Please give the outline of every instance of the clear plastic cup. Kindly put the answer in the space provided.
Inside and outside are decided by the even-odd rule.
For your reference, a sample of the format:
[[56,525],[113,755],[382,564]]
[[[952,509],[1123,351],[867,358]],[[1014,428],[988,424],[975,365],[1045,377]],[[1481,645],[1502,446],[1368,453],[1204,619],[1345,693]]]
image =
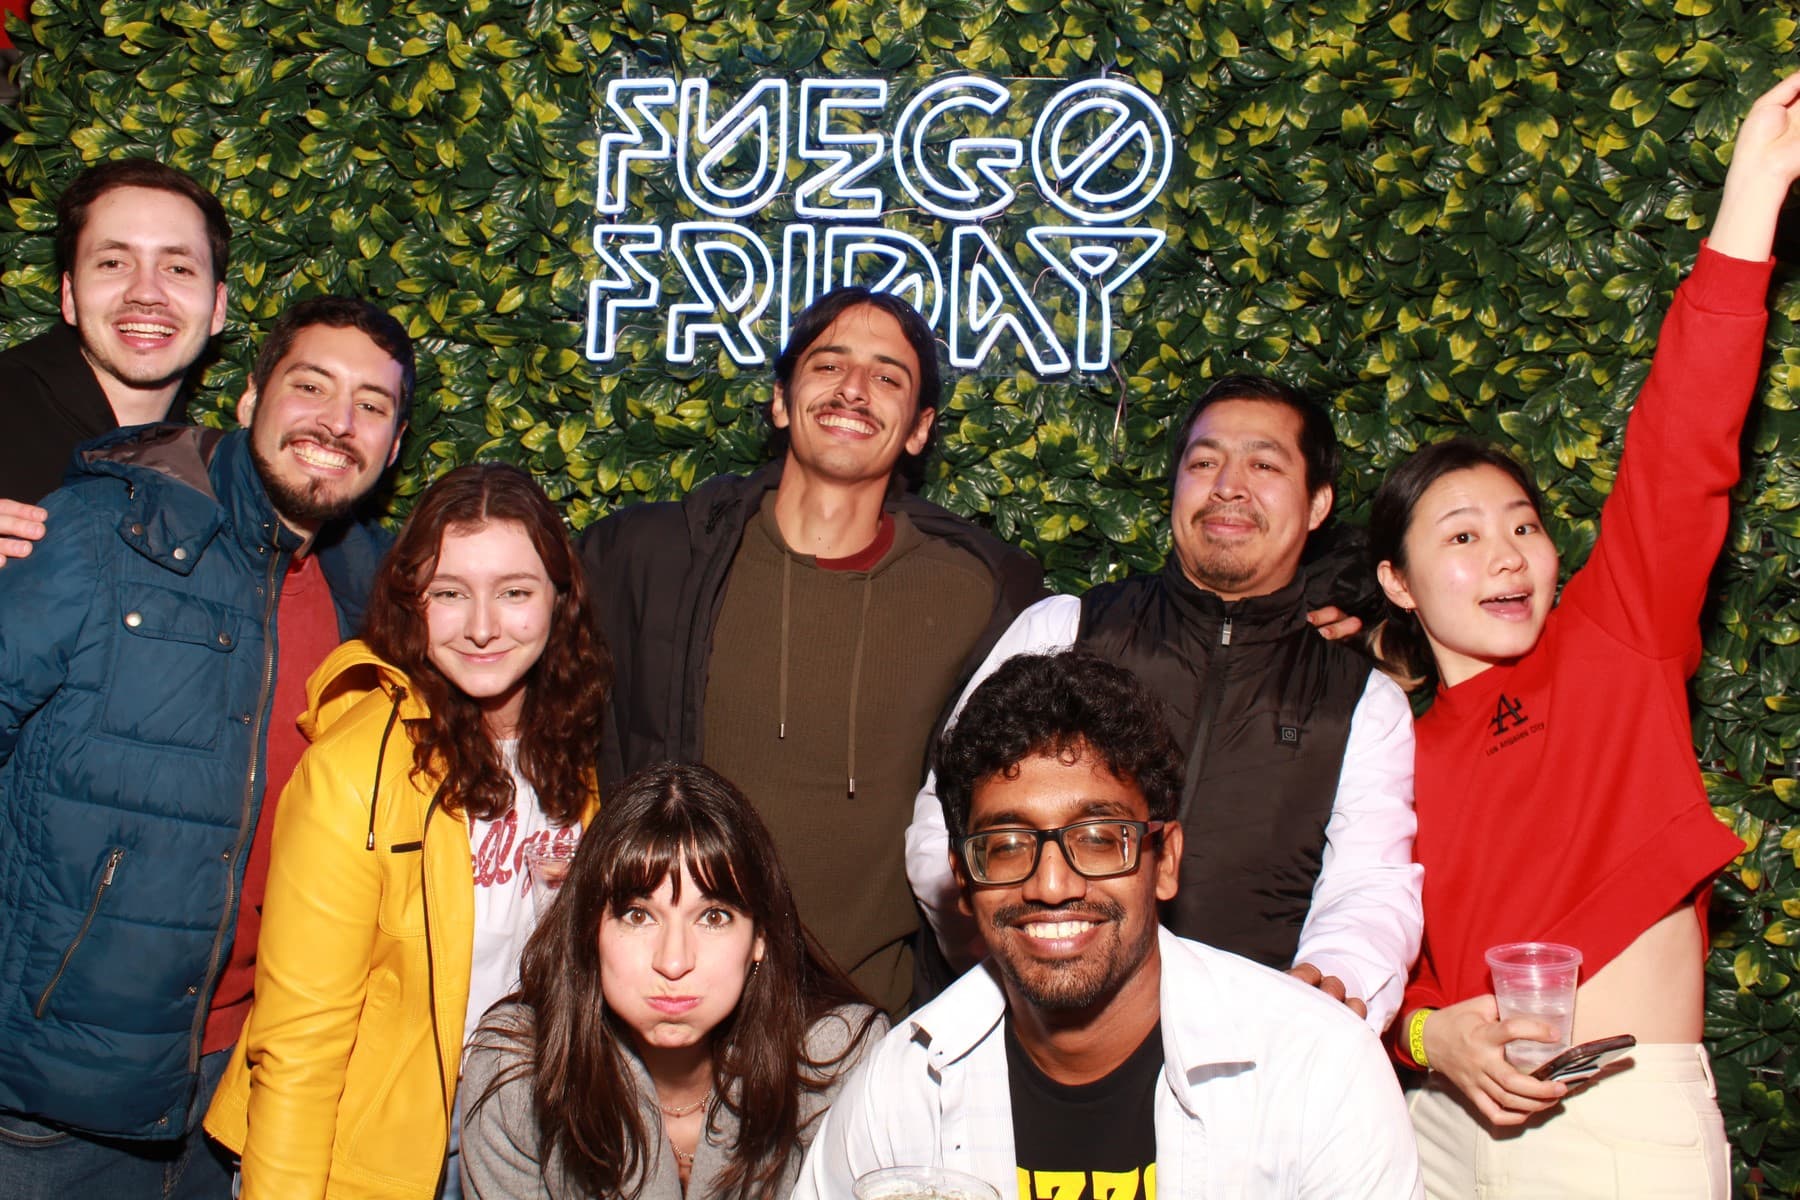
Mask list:
[[1491,971],[1500,1019],[1520,1017],[1544,1021],[1556,1029],[1557,1039],[1550,1043],[1520,1039],[1510,1040],[1504,1051],[1509,1062],[1519,1070],[1530,1072],[1570,1045],[1581,952],[1573,947],[1555,943],[1529,942],[1498,945],[1487,950],[1485,957]]
[[859,1177],[854,1184],[854,1200],[1000,1200],[999,1192],[979,1178],[946,1168],[925,1166],[896,1166],[877,1170]]
[[564,841],[532,841],[523,848],[522,857],[528,878],[527,885],[533,904],[535,914],[540,920],[554,900],[567,876],[578,848],[578,842]]

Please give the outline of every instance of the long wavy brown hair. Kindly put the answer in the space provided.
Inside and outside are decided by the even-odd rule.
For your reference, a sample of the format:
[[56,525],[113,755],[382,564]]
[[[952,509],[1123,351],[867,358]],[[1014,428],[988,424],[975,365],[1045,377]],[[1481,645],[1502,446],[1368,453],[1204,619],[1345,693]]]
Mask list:
[[517,766],[536,791],[542,809],[554,822],[566,824],[580,815],[593,787],[594,765],[612,673],[610,654],[592,626],[584,577],[563,524],[541,488],[523,471],[504,464],[473,464],[449,472],[424,493],[378,572],[362,634],[376,654],[405,672],[429,709],[429,719],[406,723],[414,742],[414,773],[442,777],[441,800],[446,809],[489,820],[508,811],[514,800],[513,781],[476,702],[453,685],[430,659],[424,594],[446,532],[470,532],[493,522],[512,522],[525,530],[557,592],[545,651],[526,674]]
[[531,1010],[528,1028],[483,1025],[475,1040],[514,1049],[521,1055],[470,1108],[477,1108],[511,1080],[530,1077],[544,1165],[559,1158],[565,1178],[581,1195],[634,1198],[642,1192],[660,1143],[660,1131],[644,1127],[639,1089],[629,1063],[633,1034],[604,1004],[598,942],[600,923],[650,896],[685,867],[705,896],[748,915],[764,941],[764,954],[731,1014],[711,1032],[714,1085],[708,1127],[727,1109],[738,1123],[738,1137],[718,1192],[742,1200],[776,1200],[784,1168],[801,1149],[800,1098],[830,1088],[873,1028],[873,1008],[849,1021],[844,1051],[823,1062],[806,1055],[807,1031],[841,1005],[869,1003],[803,928],[771,836],[747,800],[731,783],[706,766],[661,763],[630,776],[609,798],[584,836],[567,880],[524,950],[518,999]]

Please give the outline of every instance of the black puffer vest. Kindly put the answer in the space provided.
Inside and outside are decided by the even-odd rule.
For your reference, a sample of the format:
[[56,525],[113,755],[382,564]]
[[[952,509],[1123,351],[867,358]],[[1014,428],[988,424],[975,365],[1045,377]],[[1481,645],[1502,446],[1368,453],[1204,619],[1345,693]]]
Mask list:
[[1350,724],[1372,668],[1366,659],[1319,636],[1307,623],[1300,582],[1268,595],[1229,603],[1189,582],[1172,555],[1163,572],[1096,587],[1083,596],[1077,644],[1131,669],[1164,703],[1172,732],[1188,754],[1180,816],[1186,840],[1178,896],[1162,907],[1163,922],[1177,933],[1282,969],[1290,967],[1320,867]]

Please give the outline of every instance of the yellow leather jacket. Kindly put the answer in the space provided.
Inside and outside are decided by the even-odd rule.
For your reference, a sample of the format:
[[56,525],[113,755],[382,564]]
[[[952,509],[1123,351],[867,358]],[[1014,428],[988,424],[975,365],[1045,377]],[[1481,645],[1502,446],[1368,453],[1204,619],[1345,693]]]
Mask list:
[[402,673],[353,640],[334,651],[308,681],[308,709],[300,728],[312,742],[278,804],[251,1014],[204,1123],[207,1132],[243,1157],[243,1200],[432,1197],[444,1165],[470,980],[474,918],[472,857],[467,823],[436,804],[437,779],[412,775],[413,745],[400,723],[425,718],[427,710]]

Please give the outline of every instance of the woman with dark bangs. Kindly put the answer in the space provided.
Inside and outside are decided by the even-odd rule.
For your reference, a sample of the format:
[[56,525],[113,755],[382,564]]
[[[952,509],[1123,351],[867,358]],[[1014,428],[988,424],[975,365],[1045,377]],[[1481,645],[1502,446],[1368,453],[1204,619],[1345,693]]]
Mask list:
[[624,780],[585,836],[564,887],[526,948],[517,1002],[495,1008],[475,1034],[466,1070],[468,1104],[462,1143],[466,1195],[479,1198],[768,1200],[789,1195],[817,1121],[886,1022],[803,930],[770,834],[735,786],[705,766],[658,764]]
[[487,1006],[516,987],[519,959],[535,915],[522,864],[526,846],[577,839],[596,802],[591,756],[599,742],[611,662],[592,631],[583,578],[560,518],[531,477],[507,465],[473,465],[453,470],[424,494],[378,574],[362,640],[339,646],[311,678],[302,729],[312,741],[277,808],[252,1011],[205,1124],[209,1132],[242,1155],[243,1197],[431,1197],[444,1187],[460,1061],[465,1043]]

